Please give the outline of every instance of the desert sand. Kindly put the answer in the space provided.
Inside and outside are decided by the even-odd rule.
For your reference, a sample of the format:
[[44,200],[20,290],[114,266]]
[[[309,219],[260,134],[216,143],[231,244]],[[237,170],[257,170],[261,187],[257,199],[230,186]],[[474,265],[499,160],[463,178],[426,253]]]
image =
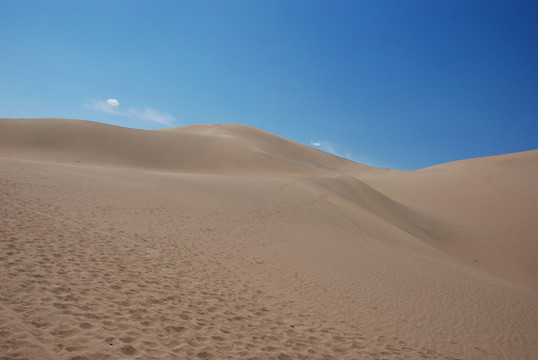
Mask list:
[[200,125],[153,131],[136,130],[85,121],[58,119],[0,119],[0,359],[447,359],[535,359],[538,352],[538,150],[448,163],[416,171],[388,170],[357,164],[251,127],[236,124]]

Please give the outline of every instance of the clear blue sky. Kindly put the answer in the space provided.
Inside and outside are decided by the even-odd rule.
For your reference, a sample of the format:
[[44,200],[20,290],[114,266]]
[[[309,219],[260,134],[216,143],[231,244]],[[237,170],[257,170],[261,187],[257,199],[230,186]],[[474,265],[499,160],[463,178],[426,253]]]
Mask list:
[[244,123],[366,164],[399,169],[415,169],[455,160],[538,148],[538,1],[411,0],[407,1],[297,1],[293,0],[195,1],[142,1],[126,0],[48,1],[1,0],[0,5],[0,117],[55,117],[76,118],[147,129],[202,123]]

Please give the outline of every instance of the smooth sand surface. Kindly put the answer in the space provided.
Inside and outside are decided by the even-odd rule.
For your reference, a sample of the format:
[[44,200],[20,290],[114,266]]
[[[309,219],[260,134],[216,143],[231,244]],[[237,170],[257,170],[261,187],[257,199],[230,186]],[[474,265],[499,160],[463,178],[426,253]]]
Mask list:
[[538,151],[460,161],[412,172],[372,168],[338,158],[251,127],[239,125],[199,125],[155,131],[134,130],[84,121],[53,119],[0,119],[0,359],[533,359],[538,351]]

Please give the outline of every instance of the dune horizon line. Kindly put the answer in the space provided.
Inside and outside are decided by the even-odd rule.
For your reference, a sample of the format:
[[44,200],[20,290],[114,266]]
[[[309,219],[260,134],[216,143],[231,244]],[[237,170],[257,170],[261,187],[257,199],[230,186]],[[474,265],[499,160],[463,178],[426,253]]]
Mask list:
[[[247,125],[240,123],[230,122],[232,123],[204,123],[165,127],[154,129],[145,129],[135,128],[98,121],[83,119],[57,118],[47,118],[35,117],[33,118],[0,118],[0,121],[5,120],[10,120],[17,121],[21,120],[32,121],[45,121],[50,120],[73,121],[101,124],[107,126],[132,130],[153,132],[156,131],[172,131],[191,128],[202,127],[222,126],[243,127],[248,128],[274,136],[281,138],[281,137],[251,125]],[[285,139],[299,145],[306,146],[314,150],[339,158],[367,166],[380,168],[384,169],[404,171],[417,171],[433,167],[450,163],[475,159],[529,152],[538,150],[538,149],[529,149],[510,152],[506,152],[475,156],[464,157],[438,163],[415,169],[400,169],[375,166],[363,164],[359,161],[354,160],[344,156],[327,151],[315,146],[311,146],[299,143],[293,140]]]

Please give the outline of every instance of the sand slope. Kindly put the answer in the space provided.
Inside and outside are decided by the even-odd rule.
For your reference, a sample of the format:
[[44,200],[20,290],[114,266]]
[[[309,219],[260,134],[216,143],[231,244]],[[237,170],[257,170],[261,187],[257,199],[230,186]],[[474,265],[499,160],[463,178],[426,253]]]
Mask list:
[[393,199],[414,207],[427,210],[443,220],[445,224],[452,225],[452,230],[437,233],[436,237],[445,241],[431,242],[434,246],[455,257],[473,266],[509,280],[537,289],[538,283],[538,151],[534,150],[520,153],[461,161],[441,165],[413,172],[396,172],[362,177],[364,181]]
[[236,125],[199,125],[155,131],[148,131],[122,128],[98,123],[60,119],[3,119],[1,124],[0,141],[0,150],[5,156],[29,158],[42,160],[92,164],[145,169],[202,173],[235,174],[243,173],[256,175],[275,174],[327,174],[323,169],[336,169],[358,166],[348,160],[337,158],[251,127]]
[[188,359],[193,358],[334,359],[532,359],[538,349],[537,232],[536,217],[538,151],[457,162],[412,172],[371,168],[341,159],[256,129],[239,125],[201,125],[155,131],[135,130],[82,121],[55,119],[0,119],[0,356],[7,359]]

